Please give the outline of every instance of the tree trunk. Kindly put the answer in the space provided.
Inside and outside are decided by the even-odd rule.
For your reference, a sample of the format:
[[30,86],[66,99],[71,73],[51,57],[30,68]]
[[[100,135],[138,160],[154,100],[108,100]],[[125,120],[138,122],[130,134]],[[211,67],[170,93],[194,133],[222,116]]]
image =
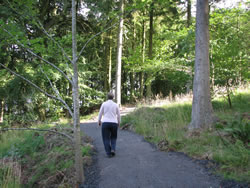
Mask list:
[[[153,51],[153,31],[154,33],[153,26],[153,18],[154,14],[153,16],[154,10],[154,2],[152,2],[150,6],[150,21],[149,38],[149,51],[148,55],[150,60],[154,59],[153,58],[152,49]],[[149,74],[147,74],[147,90],[146,94],[147,98],[151,98],[152,93],[151,88],[151,82],[152,76],[149,72]]]
[[[192,22],[191,17],[191,0],[187,0],[187,27],[189,28],[191,24],[191,20]],[[187,94],[190,93],[191,89],[192,81],[192,73],[193,75],[192,71],[192,67],[190,67],[189,71],[189,75],[190,77],[186,84],[186,92]],[[190,60],[189,54],[188,56],[188,60]]]
[[[135,82],[134,84],[135,80],[135,74],[133,70],[133,67],[130,73],[130,103],[133,103],[135,100]],[[136,39],[136,28],[135,23],[134,21],[133,30],[133,37],[132,46],[132,50],[135,51]]]
[[75,0],[72,0],[72,45],[73,65],[73,82],[72,86],[73,96],[73,100],[74,112],[73,116],[74,134],[74,138],[75,144],[74,142],[75,148],[75,165],[77,186],[78,186],[83,183],[84,179],[83,169],[83,165],[81,151],[81,137],[80,132],[79,103],[79,92],[78,79],[78,75],[77,56],[77,51],[76,32],[76,7]]
[[213,111],[211,101],[209,75],[210,77],[209,56],[209,42],[208,17],[209,13],[208,0],[197,0],[196,27],[196,41],[195,54],[196,52],[195,59],[195,73],[193,85],[193,93],[192,116],[192,120],[189,125],[189,129],[202,128],[210,128],[214,120]]
[[109,64],[108,66],[109,62],[109,47],[108,36],[108,32],[105,37],[104,35],[105,40],[104,38],[104,44],[102,45],[105,45],[105,56],[104,71],[104,91],[107,92],[109,91],[108,84],[108,72]]
[[135,76],[134,72],[130,72],[130,103],[133,103],[135,100],[135,88],[134,90],[135,87],[135,83],[134,85],[135,80]]
[[106,39],[105,42],[105,47],[106,45],[105,52],[106,56],[105,71],[104,88],[105,92],[109,92],[111,89],[111,77],[112,61],[112,52],[111,41],[112,39],[111,32],[110,29],[107,33]]
[[[145,22],[143,19],[142,26],[142,66],[144,66],[145,60],[145,54],[146,44],[145,39],[146,41],[146,31],[145,26]],[[144,71],[140,72],[140,98],[143,98],[144,84],[144,72],[142,72]],[[144,14],[143,15],[144,17]]]
[[115,95],[116,97],[116,101],[119,106],[121,105],[121,66],[122,51],[123,33],[123,15],[124,7],[123,0],[120,0],[120,17],[118,33],[117,50],[117,58],[116,75],[116,91]]
[[2,100],[0,100],[0,123],[4,122],[3,121],[4,111],[4,101]]
[[191,21],[191,0],[187,0],[187,27],[190,27],[191,23],[192,19]]
[[110,91],[112,88],[112,82],[111,84],[112,76],[111,78],[112,72],[112,33],[110,32],[109,47],[109,62],[108,77],[108,86]]

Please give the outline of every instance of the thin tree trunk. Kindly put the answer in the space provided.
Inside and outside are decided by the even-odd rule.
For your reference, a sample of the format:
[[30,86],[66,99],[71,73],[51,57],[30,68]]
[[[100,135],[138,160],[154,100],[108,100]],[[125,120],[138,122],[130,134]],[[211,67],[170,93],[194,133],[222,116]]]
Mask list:
[[[135,99],[135,82],[134,84],[135,80],[135,74],[133,70],[133,68],[130,73],[130,103],[133,103]],[[135,23],[134,21],[133,30],[133,37],[132,46],[132,50],[135,51],[136,39],[136,34],[135,30],[136,32],[135,27]]]
[[189,129],[200,128],[210,128],[214,120],[213,112],[210,93],[210,83],[209,78],[210,74],[209,59],[209,42],[208,17],[209,13],[208,0],[197,0],[196,27],[196,45],[195,50],[196,54],[195,59],[195,73],[193,87],[193,92],[192,115],[192,120],[189,125]]
[[105,40],[104,38],[104,44],[102,45],[105,45],[105,56],[104,71],[104,91],[107,92],[109,90],[108,85],[108,72],[109,64],[108,66],[109,62],[109,49],[108,36],[108,32],[105,37],[104,35]]
[[134,72],[130,72],[130,103],[133,103],[135,100],[135,88],[134,90],[135,87],[135,83],[134,85],[135,80],[135,76]]
[[121,105],[121,76],[122,60],[121,62],[122,55],[122,51],[123,33],[123,15],[124,7],[123,0],[120,0],[120,15],[119,28],[118,33],[117,50],[117,58],[116,75],[116,91],[115,95],[116,97],[116,101],[119,106]]
[[[192,22],[191,17],[191,0],[187,0],[187,27],[189,28],[191,24],[191,20]],[[192,71],[192,67],[190,67],[189,71],[189,75],[190,77],[186,84],[186,93],[190,93],[192,84],[192,73],[193,75]],[[188,56],[188,60],[190,60],[189,54]]]
[[191,21],[191,0],[187,0],[187,27],[190,27],[191,23],[192,19]]
[[77,60],[77,50],[76,31],[76,7],[75,0],[72,0],[72,45],[73,65],[73,82],[72,86],[73,96],[73,100],[74,112],[73,116],[74,134],[74,138],[75,144],[74,142],[75,148],[75,165],[77,186],[81,185],[84,181],[83,166],[81,151],[81,137],[80,132],[79,103],[79,96],[78,77],[78,68],[76,60]]
[[3,122],[4,110],[4,101],[2,100],[0,100],[0,122]]
[[[145,26],[145,22],[143,19],[142,28],[142,66],[144,65],[145,61],[145,57],[146,41],[145,43],[146,37],[146,31]],[[144,71],[140,72],[140,98],[143,98],[144,84],[144,72],[142,72]]]
[[108,82],[109,90],[113,89],[112,88],[111,82],[112,80],[112,34],[110,31],[111,35],[110,33],[109,46],[109,63],[108,78]]
[[106,56],[105,71],[104,85],[104,89],[106,92],[110,91],[111,87],[111,77],[112,59],[111,58],[112,54],[111,39],[112,35],[111,37],[111,31],[108,31],[107,34],[105,42],[106,47],[105,52]]
[[[150,60],[154,59],[153,58],[153,52],[152,54],[153,47],[153,31],[154,33],[153,24],[154,8],[154,2],[152,2],[150,6],[151,7],[150,10],[150,21],[149,38],[149,50],[148,55]],[[152,93],[151,88],[151,80],[152,76],[149,72],[149,74],[147,74],[147,90],[146,94],[147,98],[151,98]]]

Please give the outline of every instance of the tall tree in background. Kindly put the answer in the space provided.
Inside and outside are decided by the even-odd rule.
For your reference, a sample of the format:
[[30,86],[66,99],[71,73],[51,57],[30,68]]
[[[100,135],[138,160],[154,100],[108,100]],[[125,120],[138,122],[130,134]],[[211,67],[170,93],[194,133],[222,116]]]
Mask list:
[[188,28],[191,24],[191,0],[187,0],[187,26]]
[[[187,0],[187,28],[190,28],[191,24],[192,26],[192,22],[191,7],[191,0]],[[190,93],[192,84],[192,78],[193,74],[192,67],[188,67],[188,73],[190,77],[191,78],[187,81],[186,86],[186,93]],[[190,56],[189,54],[187,58],[190,59],[191,59]]]
[[208,19],[209,13],[209,9],[208,0],[197,0],[196,26],[195,57],[195,72],[193,86],[193,92],[192,115],[192,120],[189,126],[190,129],[201,128],[207,128],[211,126],[214,120],[213,112],[210,93],[210,83],[209,78],[210,74],[209,59],[209,27],[208,29],[209,23]]
[[[149,60],[152,60],[153,58],[153,34],[154,30],[153,26],[154,12],[154,3],[153,0],[150,6],[149,19],[150,19],[149,22],[149,47],[148,56]],[[150,98],[152,94],[151,87],[151,77],[150,72],[147,76],[147,80],[146,87],[147,85],[146,94],[147,98]]]
[[118,32],[117,49],[117,58],[116,75],[116,90],[115,95],[116,101],[119,106],[121,105],[121,71],[122,55],[122,51],[123,33],[123,18],[124,8],[124,4],[123,0],[120,0],[120,4],[119,7],[120,11],[119,26]]

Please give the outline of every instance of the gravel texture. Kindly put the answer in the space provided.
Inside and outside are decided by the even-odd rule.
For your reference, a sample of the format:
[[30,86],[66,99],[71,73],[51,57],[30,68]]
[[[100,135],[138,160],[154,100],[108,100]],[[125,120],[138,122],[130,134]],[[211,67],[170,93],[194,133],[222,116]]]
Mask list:
[[120,130],[118,132],[117,147],[116,156],[112,158],[106,158],[101,136],[101,128],[97,126],[97,123],[85,123],[81,125],[81,130],[93,139],[97,152],[94,156],[94,160],[93,165],[85,170],[86,181],[82,188],[245,188],[250,187],[246,184],[241,184],[234,181],[227,181],[211,174],[211,169],[206,167],[207,162],[194,160],[184,154],[175,152],[163,152],[159,151],[151,144],[145,141],[143,137],[132,132]]

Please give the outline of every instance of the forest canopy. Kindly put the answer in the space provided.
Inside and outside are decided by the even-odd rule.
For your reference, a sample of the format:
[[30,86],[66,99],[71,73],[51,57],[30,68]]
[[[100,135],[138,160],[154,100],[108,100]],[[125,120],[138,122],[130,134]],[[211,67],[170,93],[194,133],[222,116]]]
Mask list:
[[[3,66],[0,66],[0,106],[1,116],[10,123],[22,123],[48,119],[57,119],[63,116],[69,117],[67,110],[57,101],[50,99],[24,80],[8,71],[4,66],[30,80],[48,93],[54,93],[52,85],[60,92],[62,99],[72,106],[72,89],[67,79],[43,60],[51,62],[62,70],[66,77],[72,75],[72,69],[70,61],[67,57],[72,57],[71,8],[71,2],[64,0],[41,0],[37,1],[31,0],[2,0],[0,4],[0,62]],[[191,92],[194,71],[195,49],[195,20],[192,11],[194,2],[186,0],[158,0],[132,1],[124,1],[124,16],[122,57],[121,94],[121,104],[130,103],[146,98],[164,97]],[[86,114],[97,108],[105,98],[105,92],[115,89],[116,71],[117,36],[120,11],[118,1],[110,0],[101,1],[95,0],[78,0],[76,21],[77,25],[77,43],[78,55],[84,45],[89,42],[78,60],[79,78],[80,115]],[[230,93],[231,89],[238,86],[249,82],[249,35],[250,25],[248,24],[249,16],[248,3],[230,8],[217,8],[217,1],[210,2],[209,22],[210,42],[209,46],[210,74],[212,96],[222,91]]]

